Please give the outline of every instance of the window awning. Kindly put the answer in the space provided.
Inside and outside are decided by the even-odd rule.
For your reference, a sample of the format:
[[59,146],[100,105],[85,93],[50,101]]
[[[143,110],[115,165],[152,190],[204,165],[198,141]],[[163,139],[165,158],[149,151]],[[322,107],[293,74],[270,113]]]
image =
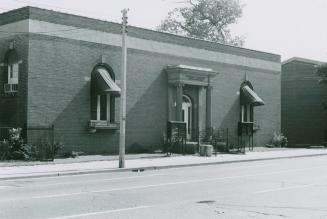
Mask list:
[[113,93],[119,95],[121,91],[120,87],[118,86],[110,76],[109,72],[106,69],[102,68],[98,68],[94,73],[97,87],[101,92],[108,93]]
[[247,85],[246,85],[241,88],[241,103],[244,104],[250,104],[254,106],[257,106],[264,105],[264,101]]
[[5,56],[5,60],[6,64],[14,64],[19,62],[19,57],[17,51],[14,49],[10,49],[6,52]]

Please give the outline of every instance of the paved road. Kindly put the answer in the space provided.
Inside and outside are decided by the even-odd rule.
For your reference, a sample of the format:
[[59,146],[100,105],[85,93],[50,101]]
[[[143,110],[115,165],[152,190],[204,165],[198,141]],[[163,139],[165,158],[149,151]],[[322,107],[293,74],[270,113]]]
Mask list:
[[170,169],[154,171],[94,174],[5,181],[0,181],[0,218],[47,219],[94,218],[212,218],[327,218],[327,156],[318,157],[302,158],[206,166]]

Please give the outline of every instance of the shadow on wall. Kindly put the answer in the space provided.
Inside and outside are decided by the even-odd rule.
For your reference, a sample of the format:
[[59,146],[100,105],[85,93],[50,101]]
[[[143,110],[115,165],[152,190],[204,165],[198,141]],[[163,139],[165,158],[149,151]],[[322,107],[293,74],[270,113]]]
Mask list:
[[237,133],[239,119],[240,107],[240,103],[239,98],[235,98],[235,100],[233,104],[231,106],[229,110],[225,116],[222,122],[220,127],[226,129],[224,128],[228,128],[229,132],[229,144],[232,145],[236,146],[238,142]]
[[[64,153],[74,151],[83,152],[87,154],[118,154],[119,148],[119,130],[97,130],[97,132],[92,134],[88,132],[88,123],[91,119],[90,106],[90,83],[88,82],[82,86],[78,92],[74,95],[66,97],[71,99],[70,103],[65,102],[65,106],[60,107],[60,101],[55,101],[50,104],[49,110],[57,112],[52,115],[57,115],[56,118],[49,118],[48,123],[54,125],[55,141],[59,141],[63,143],[65,147],[59,152]],[[129,92],[127,99],[127,105],[135,102],[128,111],[127,115],[126,134],[126,151],[135,153],[140,152],[150,152],[162,147],[163,134],[166,130],[167,114],[167,76],[162,72],[151,84],[146,90],[143,83],[136,83]],[[139,98],[138,94],[141,94]]]
[[119,135],[117,130],[99,130],[95,133],[88,133],[88,123],[91,119],[90,104],[90,83],[86,83],[72,99],[68,105],[67,105],[53,122],[55,130],[55,141],[59,141],[63,142],[64,146],[61,152],[69,152],[74,151],[83,152],[87,154],[118,154],[119,141]]
[[129,108],[127,113],[126,134],[126,151],[136,153],[137,148],[148,151],[153,151],[162,147],[163,141],[163,135],[166,131],[167,115],[168,114],[167,109],[167,94],[168,90],[167,77],[165,73],[161,72],[155,80],[145,90],[144,85],[148,82],[137,83],[126,92],[129,92],[127,99],[132,105],[130,109]]

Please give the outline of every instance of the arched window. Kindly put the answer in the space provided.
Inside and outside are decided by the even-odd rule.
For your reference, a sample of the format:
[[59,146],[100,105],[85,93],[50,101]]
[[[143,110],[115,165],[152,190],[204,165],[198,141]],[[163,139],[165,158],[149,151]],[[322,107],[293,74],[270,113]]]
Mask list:
[[115,76],[113,70],[107,65],[103,64],[96,66],[92,72],[91,77],[91,126],[95,128],[110,128],[115,122],[115,98],[120,95],[120,90],[119,86],[115,82]]
[[253,116],[253,107],[257,106],[264,105],[264,103],[262,99],[253,91],[253,87],[251,83],[249,81],[245,81],[241,84],[240,91],[240,104],[241,108],[240,117],[240,121],[243,123],[252,122],[254,121]]

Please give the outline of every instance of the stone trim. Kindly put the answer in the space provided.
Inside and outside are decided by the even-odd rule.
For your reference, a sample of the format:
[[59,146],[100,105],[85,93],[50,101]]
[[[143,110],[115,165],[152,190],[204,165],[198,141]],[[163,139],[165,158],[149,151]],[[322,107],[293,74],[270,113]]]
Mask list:
[[[51,23],[64,25],[104,32],[108,32],[116,34],[121,34],[121,25],[117,23],[94,19],[81,16],[32,7],[25,7],[1,14],[0,15],[0,25],[15,22],[29,18],[30,19],[43,21]],[[280,55],[233,46],[192,38],[175,35],[137,27],[129,26],[128,29],[129,30],[128,35],[142,39],[153,40],[173,44],[196,48],[201,48],[206,50],[220,52],[268,61],[276,62],[280,62]]]

